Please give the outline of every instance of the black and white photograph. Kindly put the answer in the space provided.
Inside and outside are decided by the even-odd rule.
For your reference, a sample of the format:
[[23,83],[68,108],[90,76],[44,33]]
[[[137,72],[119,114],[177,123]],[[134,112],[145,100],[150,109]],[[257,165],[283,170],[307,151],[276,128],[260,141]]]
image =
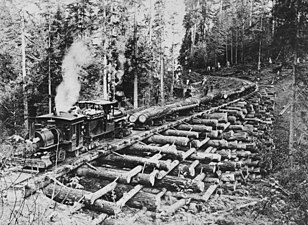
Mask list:
[[308,225],[308,0],[0,0],[0,225]]

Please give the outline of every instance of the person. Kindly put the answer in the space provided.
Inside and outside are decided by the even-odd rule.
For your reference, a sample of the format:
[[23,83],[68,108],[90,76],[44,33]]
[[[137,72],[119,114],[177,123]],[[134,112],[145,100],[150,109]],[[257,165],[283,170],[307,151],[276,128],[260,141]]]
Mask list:
[[219,69],[220,71],[221,66],[219,61],[217,64],[218,71]]
[[269,64],[272,64],[272,60],[270,56],[269,59]]

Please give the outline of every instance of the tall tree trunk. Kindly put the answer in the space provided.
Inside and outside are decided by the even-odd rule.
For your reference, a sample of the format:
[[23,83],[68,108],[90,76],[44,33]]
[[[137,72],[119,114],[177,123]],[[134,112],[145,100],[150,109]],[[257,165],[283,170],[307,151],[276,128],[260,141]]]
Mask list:
[[225,51],[226,61],[226,65],[228,61],[229,61],[228,56],[228,35],[226,32],[226,42]]
[[51,19],[50,12],[48,12],[48,91],[49,107],[49,113],[53,112],[52,111],[52,96],[51,77],[51,63],[50,59],[51,55],[50,54],[51,42],[50,38],[51,30]]
[[244,63],[244,20],[241,22],[243,23],[242,26],[242,32],[241,47],[241,62]]
[[164,89],[164,57],[162,53],[161,58],[161,81],[160,86],[161,100],[161,104],[162,106],[165,105]]
[[103,34],[105,37],[103,48],[104,52],[103,61],[103,75],[102,79],[103,85],[103,98],[107,100],[108,99],[107,86],[107,53],[106,54],[107,48],[107,32],[106,25],[107,27],[106,20],[106,0],[103,0],[104,14],[104,23]]
[[174,67],[175,62],[174,57],[174,44],[172,41],[172,77],[170,91],[170,96],[172,100],[173,98],[174,82],[174,78],[175,74]]
[[293,154],[294,152],[293,146],[294,142],[294,132],[295,112],[296,92],[296,71],[297,67],[298,47],[298,38],[299,34],[298,21],[298,14],[299,14],[298,10],[299,6],[295,3],[296,16],[295,19],[295,27],[296,31],[295,42],[293,51],[294,51],[293,67],[292,82],[292,90],[291,107],[290,122],[289,141],[289,150],[291,154],[290,155],[290,163],[293,168],[294,160]]
[[253,8],[253,1],[255,0],[250,0],[251,5],[250,6],[250,18],[249,25],[251,28],[252,24],[252,20]]
[[[151,67],[151,68],[149,72],[149,87],[150,85],[149,92],[149,98],[147,104],[147,106],[150,106],[151,102],[152,94],[153,85],[153,81],[152,66]],[[152,0],[150,0],[150,7],[149,24],[149,40],[150,46],[152,49]],[[152,51],[151,57],[154,58],[153,52]]]
[[234,61],[233,60],[233,31],[231,28],[231,38],[230,42],[231,46],[231,58],[230,56],[231,65],[232,65]]
[[236,38],[235,53],[235,64],[239,63],[238,62],[238,28],[236,28]]
[[134,108],[138,108],[138,82],[137,65],[137,46],[136,29],[136,4],[134,7],[134,68],[134,97],[133,95],[134,101]]
[[261,69],[261,58],[262,42],[262,38],[263,22],[263,13],[262,11],[261,19],[260,24],[261,22],[261,26],[260,30],[261,28],[260,35],[259,44],[258,59],[258,68],[257,68],[259,72]]
[[27,99],[26,82],[26,55],[25,50],[26,46],[25,37],[25,26],[24,11],[22,11],[22,21],[21,28],[22,26],[21,38],[22,44],[21,48],[22,54],[22,68],[23,88],[23,93],[24,99],[23,97],[24,113],[24,123],[25,129],[28,129],[28,103]]

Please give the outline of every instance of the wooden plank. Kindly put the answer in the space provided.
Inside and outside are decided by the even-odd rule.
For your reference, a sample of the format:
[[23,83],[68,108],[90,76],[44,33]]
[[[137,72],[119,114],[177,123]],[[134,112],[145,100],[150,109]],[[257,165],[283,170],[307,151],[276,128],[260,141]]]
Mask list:
[[218,185],[214,184],[215,185],[211,185],[204,194],[203,197],[204,201],[208,201],[208,200],[212,194],[213,194],[216,189],[217,189]]
[[121,209],[124,205],[125,207],[126,202],[128,201],[140,191],[143,187],[142,185],[136,185],[132,190],[127,193],[124,193],[122,198],[116,202],[116,205],[120,207]]
[[106,186],[95,192],[85,196],[85,199],[89,201],[90,201],[91,204],[94,204],[95,201],[101,197],[109,192],[114,190],[115,189],[117,185],[116,181],[115,181],[111,183]]

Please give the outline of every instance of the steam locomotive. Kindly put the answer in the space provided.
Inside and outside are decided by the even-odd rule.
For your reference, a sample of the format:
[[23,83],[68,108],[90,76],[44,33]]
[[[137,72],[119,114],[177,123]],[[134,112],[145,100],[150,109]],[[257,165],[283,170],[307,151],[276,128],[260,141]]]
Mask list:
[[104,137],[121,138],[124,136],[128,136],[131,132],[132,124],[128,122],[126,113],[118,108],[118,101],[95,100],[93,101],[80,101],[68,112],[53,113],[39,116],[29,119],[29,132],[26,138],[26,142],[31,144],[32,147],[31,156],[23,161],[24,166],[39,168],[46,168],[51,165],[56,161],[61,162],[65,160],[68,154],[75,156],[78,156],[81,152],[89,150],[95,147],[95,143]]

